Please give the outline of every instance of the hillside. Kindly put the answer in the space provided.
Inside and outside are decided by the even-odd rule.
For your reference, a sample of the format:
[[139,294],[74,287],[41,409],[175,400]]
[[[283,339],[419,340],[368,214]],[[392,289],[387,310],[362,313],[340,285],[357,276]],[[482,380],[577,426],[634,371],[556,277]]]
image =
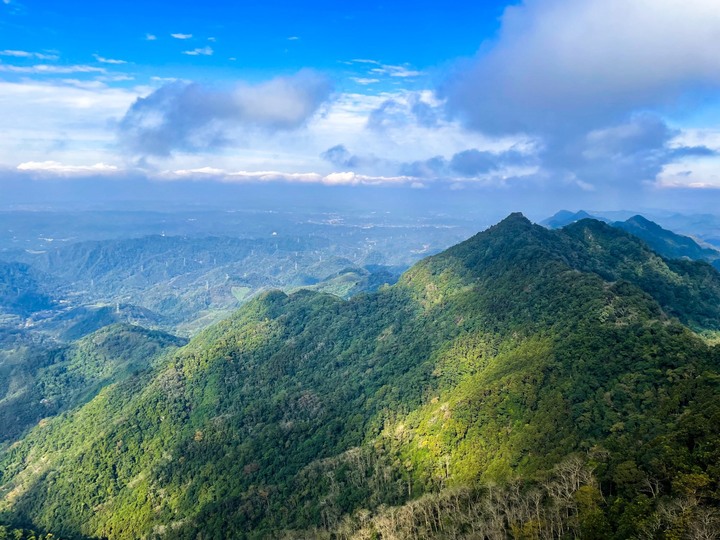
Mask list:
[[55,343],[34,339],[22,334],[8,335],[0,344],[0,426],[0,446],[17,438],[24,430],[40,421],[89,401],[105,386],[139,372],[147,371],[162,352],[183,345],[185,341],[170,335],[133,326],[119,324],[106,327],[68,346],[59,346]]
[[27,316],[35,312],[46,310],[55,306],[57,302],[50,293],[52,287],[50,278],[25,264],[14,262],[0,262],[0,322],[5,315]]
[[653,249],[660,254],[668,258],[687,258],[693,260],[704,260],[710,262],[714,262],[720,259],[720,252],[714,248],[701,246],[692,238],[674,233],[647,219],[639,214],[623,222],[617,222],[612,224],[642,239]]
[[616,228],[623,230],[642,240],[654,251],[663,257],[670,259],[684,259],[709,262],[718,268],[720,264],[720,251],[706,244],[702,245],[691,237],[679,234],[665,228],[641,215],[635,215],[624,221],[611,221],[604,218],[592,215],[582,210],[575,213],[563,210],[541,222],[542,225],[552,229],[562,228],[576,223],[584,219],[592,219],[605,222]]
[[720,440],[720,353],[705,337],[720,328],[720,275],[706,263],[665,260],[632,235],[590,219],[559,230],[547,230],[514,213],[497,225],[409,269],[395,285],[345,300],[316,291],[268,292],[249,302],[234,316],[211,327],[152,369],[105,386],[91,402],[45,422],[0,455],[0,510],[5,521],[63,534],[113,538],[414,538],[554,538],[679,538],[689,530],[712,531],[718,527]]
[[[14,262],[0,263],[0,298],[12,313],[28,316],[43,309],[58,308],[53,312],[34,317],[33,323],[41,330],[64,340],[75,339],[113,322],[130,322],[189,335],[228,315],[248,298],[261,291],[275,288],[289,290],[310,286],[345,296],[375,289],[384,283],[396,281],[399,273],[420,257],[409,249],[397,250],[387,233],[373,231],[364,239],[358,233],[321,236],[273,236],[263,238],[151,236],[58,244],[43,250],[4,252],[0,256]],[[46,289],[61,294],[65,301],[62,306],[40,293]]]

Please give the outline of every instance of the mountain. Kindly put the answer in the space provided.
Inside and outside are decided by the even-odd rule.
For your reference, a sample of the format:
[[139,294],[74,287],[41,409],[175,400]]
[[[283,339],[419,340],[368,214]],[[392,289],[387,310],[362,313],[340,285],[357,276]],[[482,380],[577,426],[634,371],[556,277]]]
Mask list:
[[552,216],[542,221],[540,224],[551,229],[561,228],[567,225],[574,223],[583,219],[594,219],[607,222],[609,221],[604,218],[593,215],[583,210],[577,212],[573,212],[566,210],[561,210]]
[[58,303],[52,296],[50,290],[51,279],[47,276],[26,264],[15,262],[0,262],[0,316],[7,314],[24,317],[36,312],[53,308]]
[[104,328],[68,346],[58,346],[50,342],[40,342],[23,334],[15,335],[12,343],[8,335],[0,348],[0,425],[4,426],[0,433],[0,445],[13,440],[28,427],[68,409],[81,405],[92,399],[103,387],[136,373],[148,370],[155,358],[163,352],[183,345],[186,341],[164,333],[125,324],[116,324]]
[[613,226],[620,228],[644,240],[651,248],[664,257],[676,259],[685,258],[693,260],[704,260],[712,263],[720,258],[720,251],[709,247],[703,247],[690,237],[677,234],[664,228],[640,215],[637,215],[623,222],[615,222]]
[[618,221],[612,222],[603,218],[592,216],[583,210],[573,213],[565,210],[561,210],[553,216],[541,222],[542,225],[552,229],[561,228],[585,219],[593,219],[606,222],[614,227],[621,229],[641,239],[656,252],[663,257],[670,259],[685,259],[706,261],[720,268],[720,252],[716,248],[701,245],[691,237],[678,234],[663,227],[641,215],[635,215],[624,221]]
[[704,262],[664,260],[638,238],[604,223],[586,219],[559,230],[547,230],[515,213],[493,227],[410,268],[395,285],[347,299],[315,291],[267,292],[246,303],[234,316],[203,331],[187,345],[155,362],[152,369],[107,385],[91,400],[41,424],[0,454],[0,520],[65,535],[115,538],[619,538],[679,538],[693,530],[698,539],[718,529],[720,438],[720,352],[714,344],[720,327],[720,274]]
[[[30,285],[3,278],[2,267],[22,268],[24,272],[53,276],[56,291],[61,291],[69,303],[63,306],[65,313],[42,324],[42,329],[64,338],[78,337],[80,329],[94,330],[113,321],[130,321],[190,334],[230,313],[249,297],[260,291],[273,288],[289,289],[326,283],[319,287],[345,295],[371,289],[387,282],[394,282],[406,264],[396,267],[379,264],[386,260],[395,261],[419,258],[411,254],[380,253],[374,248],[376,240],[359,250],[354,241],[345,244],[345,238],[329,239],[312,235],[305,238],[295,236],[248,239],[225,237],[174,237],[157,235],[137,238],[70,243],[44,250],[4,253],[22,262],[0,263],[0,282],[16,305],[30,307],[35,301],[37,311],[43,302]],[[79,315],[88,321],[67,332],[65,321]],[[358,274],[351,285],[349,274],[340,279],[339,272]]]

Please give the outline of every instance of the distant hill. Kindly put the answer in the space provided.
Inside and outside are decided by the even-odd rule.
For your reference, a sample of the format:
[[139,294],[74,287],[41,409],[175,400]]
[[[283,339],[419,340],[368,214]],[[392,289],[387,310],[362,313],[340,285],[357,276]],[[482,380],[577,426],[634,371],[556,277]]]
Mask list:
[[613,223],[615,227],[620,228],[642,239],[654,250],[665,257],[677,259],[684,258],[714,262],[720,259],[720,251],[713,248],[700,246],[696,241],[689,237],[677,234],[664,228],[640,215],[637,215],[625,221]]
[[125,324],[110,325],[78,341],[70,346],[57,346],[50,342],[39,342],[21,334],[16,336],[12,348],[0,348],[0,444],[14,439],[27,428],[44,418],[50,417],[63,411],[83,404],[91,399],[105,386],[138,372],[148,371],[153,361],[161,352],[184,345],[185,341],[167,334]]
[[57,302],[51,293],[54,283],[51,277],[38,271],[26,264],[15,262],[0,262],[0,314],[5,313],[23,316],[27,316],[39,311],[47,310],[56,306]]
[[584,219],[594,219],[608,223],[614,227],[624,230],[643,240],[656,252],[664,257],[672,259],[686,259],[704,261],[708,262],[720,269],[720,251],[708,246],[702,246],[692,238],[675,233],[640,215],[636,215],[624,221],[618,221],[612,222],[601,217],[593,216],[582,210],[575,213],[563,210],[540,223],[551,229],[561,228]]
[[[372,289],[376,281],[394,282],[405,265],[399,267],[380,264],[384,260],[418,259],[416,255],[383,254],[371,249],[363,251],[336,239],[332,245],[329,239],[317,236],[246,239],[226,237],[173,237],[156,235],[147,237],[62,244],[42,252],[14,252],[4,255],[19,258],[22,263],[8,263],[39,275],[52,275],[58,290],[71,300],[73,310],[42,328],[64,328],[62,321],[80,313],[87,322],[75,325],[77,331],[85,327],[95,331],[98,322],[132,321],[190,334],[212,322],[230,314],[240,303],[259,291],[275,288],[289,289],[328,282],[324,287],[344,295]],[[15,305],[29,307],[34,302],[39,307],[41,298],[33,294],[29,283],[18,284],[7,280],[0,274],[0,286],[12,293]],[[358,273],[358,278],[351,287],[347,278],[338,278],[338,274],[347,270]],[[112,310],[118,303],[126,309],[115,318]],[[93,309],[96,304],[113,306],[104,310]],[[79,337],[75,330],[66,336]],[[382,269],[379,273],[363,267]],[[26,291],[22,297],[18,291]]]
[[540,223],[543,226],[553,229],[561,228],[567,225],[574,223],[583,219],[596,219],[602,221],[608,222],[610,221],[602,217],[595,216],[583,210],[575,212],[564,210],[560,210],[551,217],[544,220]]
[[720,326],[720,274],[704,262],[664,259],[634,235],[587,218],[559,230],[547,230],[514,213],[495,226],[413,266],[394,285],[348,299],[314,291],[266,292],[249,301],[232,317],[205,330],[184,347],[154,363],[151,373],[105,386],[92,400],[38,426],[0,454],[0,511],[7,521],[63,534],[113,538],[558,538],[682,538],[690,530],[707,539],[719,529],[720,481],[720,354],[713,344]]

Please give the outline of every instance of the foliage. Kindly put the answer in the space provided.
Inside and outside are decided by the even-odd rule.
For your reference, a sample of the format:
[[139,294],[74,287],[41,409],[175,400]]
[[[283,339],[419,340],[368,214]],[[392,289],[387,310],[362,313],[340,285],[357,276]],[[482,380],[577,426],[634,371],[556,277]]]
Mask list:
[[135,372],[149,369],[154,359],[165,350],[183,345],[186,341],[167,334],[129,325],[118,324],[107,327],[78,341],[70,346],[61,346],[48,342],[30,341],[23,337],[11,342],[6,341],[0,351],[0,419],[0,443],[12,441],[28,427],[65,410],[84,404],[95,396],[101,388]]

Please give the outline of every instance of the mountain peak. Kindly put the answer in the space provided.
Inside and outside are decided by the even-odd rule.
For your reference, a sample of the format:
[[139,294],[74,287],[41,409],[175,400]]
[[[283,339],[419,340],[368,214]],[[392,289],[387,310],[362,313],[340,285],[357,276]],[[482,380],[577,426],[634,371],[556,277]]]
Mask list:
[[498,228],[510,225],[515,226],[531,226],[532,222],[521,212],[513,212],[494,226],[493,228]]
[[572,212],[567,210],[561,210],[552,216],[539,223],[547,228],[558,229],[574,223],[584,219],[593,219],[601,221],[608,221],[603,218],[593,215],[584,210],[580,210],[576,212]]
[[646,226],[651,225],[660,228],[658,224],[650,220],[639,214],[637,214],[626,220],[626,223],[631,223],[640,224]]

